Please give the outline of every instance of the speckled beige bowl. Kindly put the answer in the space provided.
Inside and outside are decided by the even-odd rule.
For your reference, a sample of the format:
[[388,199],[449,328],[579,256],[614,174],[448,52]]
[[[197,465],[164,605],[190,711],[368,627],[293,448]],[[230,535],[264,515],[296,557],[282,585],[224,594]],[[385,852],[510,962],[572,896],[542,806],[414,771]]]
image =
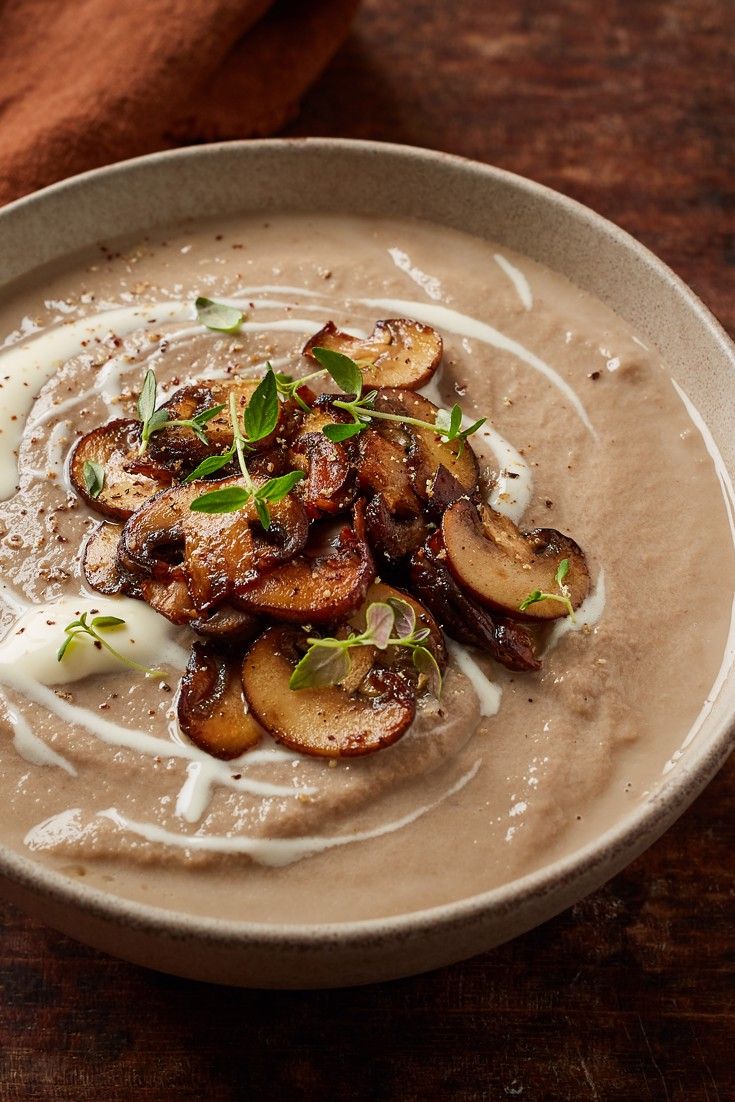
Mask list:
[[[47,189],[0,212],[1,279],[10,280],[101,239],[148,231],[163,221],[288,208],[417,216],[493,239],[559,271],[612,307],[661,353],[706,420],[730,472],[735,471],[735,349],[706,308],[659,260],[622,231],[566,197],[506,172],[437,153],[390,145],[317,139],[222,144],[154,155],[90,173]],[[571,856],[501,888],[445,906],[403,916],[347,924],[279,927],[211,920],[130,903],[89,888],[0,847],[1,890],[29,913],[78,939],[132,961],[185,976],[234,984],[268,987],[340,986],[408,975],[462,959],[510,939],[566,908],[615,874],[656,839],[680,815],[722,764],[734,742],[735,674],[731,668],[703,726],[661,788],[604,836]]]

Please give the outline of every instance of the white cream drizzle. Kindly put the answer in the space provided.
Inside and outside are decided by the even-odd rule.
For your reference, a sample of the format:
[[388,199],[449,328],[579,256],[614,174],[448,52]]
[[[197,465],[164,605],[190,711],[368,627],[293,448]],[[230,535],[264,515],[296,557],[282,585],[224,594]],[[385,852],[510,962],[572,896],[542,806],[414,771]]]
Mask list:
[[[122,389],[122,376],[133,373],[143,375],[143,370],[160,351],[160,347],[152,348],[149,355],[131,362],[127,354],[123,353],[108,360],[99,371],[92,387],[58,403],[42,409],[39,413],[32,409],[27,421],[28,429],[32,430],[72,409],[96,394],[105,402],[109,415],[118,415],[115,406]],[[314,322],[308,319],[289,318],[265,322],[243,322],[239,332],[287,331],[305,335],[313,334]],[[177,343],[196,335],[206,334],[211,331],[202,326],[192,324],[188,329],[171,334],[165,338],[170,343]],[[240,374],[249,376],[264,372],[265,362],[242,370]],[[281,357],[278,362],[284,364],[290,361],[291,357]],[[230,372],[224,370],[220,377],[229,377]],[[208,377],[216,377],[217,372],[208,372]],[[276,361],[272,359],[273,367],[277,366]],[[3,415],[0,409],[0,426]],[[4,457],[0,452],[0,464]],[[167,391],[162,387],[163,397]]]
[[[187,761],[186,778],[176,801],[176,815],[188,823],[199,821],[211,800],[213,787],[219,786],[267,797],[309,795],[319,790],[297,785],[273,785],[242,774],[262,761],[297,759],[276,747],[247,753],[242,759],[225,763],[180,740],[170,740],[123,727],[57,696],[48,686],[111,669],[106,652],[80,642],[74,645],[62,665],[55,660],[58,641],[43,634],[49,606],[28,606],[0,591],[0,598],[21,617],[0,645],[0,682],[57,715],[65,723],[79,725],[106,744],[158,759],[172,758]],[[4,448],[0,449],[0,497],[13,492],[16,476],[15,449],[20,439],[24,419],[40,387],[66,362],[114,336],[118,338],[161,323],[181,323],[181,328],[161,336],[166,346],[209,332],[195,321],[191,302],[167,301],[151,305],[115,307],[25,338],[0,356],[0,374],[9,376],[0,417]],[[433,803],[372,831],[330,838],[265,839],[182,835],[124,818],[115,808],[103,813],[124,828],[155,841],[190,848],[246,853],[269,864],[285,864],[321,850],[399,830],[435,807]],[[596,435],[580,399],[560,375],[527,348],[485,323],[447,307],[398,299],[363,299],[362,304],[405,313],[468,339],[473,339],[508,352],[546,377],[569,401],[592,435]],[[494,454],[502,471],[489,499],[494,508],[518,520],[527,506],[532,487],[530,467],[513,446],[493,427],[485,425],[477,436]],[[29,429],[64,414],[92,394],[100,395],[111,415],[125,374],[137,372],[163,352],[161,341],[131,362],[129,354],[114,354],[100,369],[91,389],[28,418]],[[136,635],[153,644],[151,662],[161,663],[164,652],[181,669],[184,652],[167,651],[161,637],[169,625],[139,602],[129,601],[133,608],[110,613],[127,619],[135,631],[114,633],[113,646],[149,665],[135,641]],[[8,704],[16,748],[27,760],[75,772],[73,765],[35,736],[17,710]],[[450,640],[449,649],[477,692],[482,715],[495,715],[499,709],[502,690],[490,680],[467,650]],[[274,298],[244,299],[242,295],[271,293],[323,298],[324,294],[304,288],[267,284],[238,289],[238,297],[219,299],[243,310],[292,308],[292,304]],[[238,333],[277,331],[311,335],[318,321],[312,317],[288,317],[265,321],[245,319]],[[441,297],[441,283],[413,266],[407,254],[390,249],[392,261],[434,299]],[[57,633],[85,607],[83,600],[106,615],[108,599],[97,596],[70,599],[74,616],[58,601],[52,614],[61,620]],[[72,809],[33,829],[44,832],[67,829],[77,813]],[[519,280],[498,260],[526,305],[523,274]],[[327,306],[303,304],[295,309],[329,318]],[[479,761],[439,802],[468,783],[479,769]],[[155,629],[140,631],[141,613],[155,618]],[[52,447],[63,431],[60,425],[52,431]],[[432,397],[441,400],[434,379]],[[263,364],[245,371],[257,375]],[[118,610],[126,598],[112,600]]]
[[[190,773],[177,802],[180,815],[192,822],[203,813],[214,786],[224,786],[262,796],[295,796],[299,792],[314,793],[314,789],[272,784],[247,777],[236,779],[232,776],[265,761],[290,761],[293,756],[276,748],[269,752],[259,751],[232,762],[222,763],[190,744],[175,742],[122,726],[59,697],[48,685],[68,684],[91,675],[121,669],[118,661],[104,649],[97,649],[88,637],[81,637],[71,645],[60,663],[56,653],[64,637],[63,627],[84,612],[119,616],[126,620],[126,625],[106,635],[119,652],[144,664],[167,663],[179,671],[186,665],[187,653],[173,640],[169,623],[143,603],[129,598],[107,598],[97,595],[81,595],[27,608],[0,643],[0,683],[47,709],[68,724],[77,724],[105,743],[155,758],[182,758],[198,768]],[[6,703],[8,718],[14,730],[14,746],[26,760],[59,766],[74,774],[74,767],[33,734],[23,716],[10,702]]]
[[44,685],[65,684],[92,675],[120,669],[120,662],[104,648],[97,648],[88,636],[81,636],[70,645],[62,661],[57,660],[57,651],[65,637],[63,628],[82,614],[119,617],[125,620],[125,625],[101,633],[123,656],[145,665],[168,663],[181,667],[186,661],[185,651],[173,640],[169,623],[144,603],[127,597],[109,597],[89,595],[63,597],[56,601],[31,606],[23,612],[0,642],[0,682],[8,685],[18,676],[37,681]]
[[[419,819],[466,786],[476,775],[481,765],[479,758],[467,772],[434,802],[419,807],[402,817],[369,830],[334,836],[258,837],[243,835],[218,835],[184,834],[170,831],[155,824],[130,819],[114,807],[99,812],[99,817],[112,821],[120,830],[138,835],[151,842],[197,852],[208,852],[248,855],[259,863],[274,867],[281,867],[329,849],[375,838],[403,829]],[[58,837],[57,816],[53,816],[29,831],[24,842],[32,849],[43,848],[49,833]],[[65,824],[74,816],[80,816],[79,808],[60,813]]]
[[569,615],[555,621],[549,635],[544,652],[547,653],[557,645],[563,636],[569,633],[592,628],[601,620],[606,603],[605,571],[601,569],[599,573],[594,587],[576,611],[574,621]]
[[404,251],[395,247],[391,247],[387,251],[396,267],[408,275],[411,280],[424,290],[429,297],[436,301],[441,301],[443,296],[441,283],[437,277],[431,276],[412,264],[410,256]]
[[324,292],[311,290],[305,287],[279,284],[262,284],[256,285],[243,286],[238,288],[238,301],[245,296],[250,302],[250,296],[255,295],[257,296],[263,293],[292,294],[302,297],[319,298],[327,297]]
[[66,842],[75,840],[80,836],[82,808],[70,808],[54,815],[33,827],[25,836],[24,843],[32,850],[47,849]]
[[0,378],[3,382],[0,412],[0,433],[3,443],[0,453],[0,498],[7,498],[14,492],[17,476],[17,469],[15,453],[35,397],[43,385],[70,359],[84,352],[87,345],[104,341],[109,335],[124,336],[141,327],[167,321],[186,321],[191,316],[191,307],[177,302],[167,302],[148,307],[123,307],[67,322],[29,338],[22,343],[8,349],[0,355]]
[[447,649],[459,668],[469,680],[478,698],[480,709],[480,713],[484,718],[496,715],[499,710],[502,698],[502,688],[488,678],[484,671],[467,648],[447,636],[446,641]]
[[506,257],[499,253],[495,253],[494,256],[495,261],[504,273],[509,278],[515,289],[522,304],[527,311],[533,309],[533,296],[531,288],[527,278],[523,272],[515,265],[510,262]]
[[[75,724],[83,728],[107,745],[129,750],[156,759],[174,758],[202,764],[207,770],[210,786],[219,785],[262,796],[297,796],[300,792],[308,794],[315,792],[313,788],[278,785],[244,776],[237,780],[233,775],[262,762],[253,752],[227,762],[219,761],[192,745],[155,736],[143,731],[124,727],[59,697],[49,688],[16,671],[11,674],[3,672],[2,680],[5,685],[47,709],[68,724]],[[197,805],[190,792],[181,800],[181,814],[188,817]]]
[[[260,378],[266,373],[268,363],[276,372],[293,364],[293,355],[285,355],[278,357],[270,357],[266,360],[244,367],[240,367],[237,372],[238,378]],[[230,379],[234,376],[231,367],[225,366],[221,368],[207,368],[206,375],[207,379]],[[201,376],[190,374],[180,380],[179,386],[192,385],[201,380]],[[166,398],[178,388],[171,386],[161,386],[161,391]]]
[[39,332],[42,327],[38,321],[26,315],[21,320],[17,329],[10,332],[3,340],[0,344],[0,348],[9,347],[23,340],[33,333]]
[[[497,459],[500,469],[496,480],[487,500],[493,509],[518,523],[528,507],[533,492],[533,480],[530,466],[511,443],[487,422],[472,437],[473,446],[477,451],[477,444],[481,441],[489,447]],[[468,428],[472,423],[472,418],[463,415],[463,427]]]
[[[473,449],[481,454],[488,448],[496,460],[500,470],[488,496],[488,502],[492,508],[518,523],[528,506],[533,492],[533,480],[531,467],[512,444],[487,421],[473,436],[471,442]],[[441,408],[445,402],[439,386],[440,379],[436,375],[418,392]],[[462,424],[467,429],[477,419],[463,413]]]
[[[230,299],[223,298],[218,300],[232,305],[240,309],[244,312],[247,320],[248,311],[252,309],[257,310],[261,309],[284,310],[288,312],[294,308],[294,303],[278,299],[266,299],[262,298],[244,299],[240,298]],[[301,303],[296,308],[302,311],[311,312],[321,315],[326,321],[326,306],[322,304],[315,304]],[[309,322],[312,331],[316,318]],[[245,331],[242,325],[236,332]],[[237,336],[237,332],[233,336]]]
[[593,438],[597,439],[597,434],[582,402],[574,390],[555,369],[519,342],[507,336],[488,324],[470,316],[445,306],[417,301],[388,298],[366,298],[354,300],[365,306],[393,311],[398,314],[411,317],[445,331],[476,340],[511,354],[541,374],[559,390],[571,405]]
[[63,476],[70,442],[73,431],[71,424],[67,419],[57,423],[50,432],[46,447],[46,465],[42,470],[28,467],[24,468],[21,480],[22,485],[35,481],[42,481],[51,475],[55,477]]
[[[88,400],[92,395],[99,395],[107,407],[109,415],[113,416],[115,403],[122,393],[124,376],[133,373],[140,373],[143,367],[152,366],[163,355],[161,344],[165,342],[164,347],[173,348],[195,335],[207,333],[205,327],[193,324],[185,328],[173,331],[167,331],[161,342],[152,347],[147,355],[132,360],[128,354],[124,353],[113,356],[100,367],[91,388],[70,401],[77,402]],[[55,416],[58,412],[59,406],[52,406],[37,417],[34,408],[29,418],[29,426],[35,426]]]
[[316,787],[305,785],[278,785],[242,776],[242,771],[264,763],[272,764],[285,763],[299,759],[295,756],[275,746],[268,750],[252,751],[226,764],[205,754],[188,764],[186,770],[187,778],[177,797],[176,815],[188,822],[198,822],[211,802],[213,787],[224,787],[265,797],[284,797],[313,796],[319,791]]
[[36,734],[32,730],[23,716],[7,699],[1,694],[8,719],[14,730],[13,744],[16,751],[22,758],[31,764],[61,768],[72,776],[77,776],[77,770],[68,760],[49,746]]
[[[14,491],[17,479],[17,450],[25,422],[32,428],[78,404],[79,395],[46,410],[36,418],[28,417],[38,391],[69,360],[85,352],[88,346],[103,342],[109,336],[124,337],[138,329],[167,322],[190,322],[189,334],[209,332],[192,319],[193,305],[187,302],[167,301],[145,306],[121,307],[61,324],[9,348],[0,355],[0,378],[3,382],[0,427],[3,445],[0,451],[0,499],[8,498]],[[315,322],[312,318],[287,317],[268,321],[243,321],[239,333],[280,331],[309,335],[313,333]],[[290,304],[276,300],[248,301],[230,298],[221,300],[246,310],[283,308]],[[319,312],[327,320],[324,308],[305,305],[303,310]],[[117,367],[110,367],[107,380],[111,379]]]

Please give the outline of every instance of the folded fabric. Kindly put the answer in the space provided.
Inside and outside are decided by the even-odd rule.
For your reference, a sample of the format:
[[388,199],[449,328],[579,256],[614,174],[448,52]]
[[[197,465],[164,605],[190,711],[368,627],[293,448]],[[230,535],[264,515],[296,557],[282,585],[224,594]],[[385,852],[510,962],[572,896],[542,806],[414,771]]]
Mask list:
[[295,113],[301,96],[345,38],[359,0],[138,0],[130,5],[116,0],[11,0],[0,7],[0,204],[69,175],[138,154],[193,141],[264,136],[279,130]]

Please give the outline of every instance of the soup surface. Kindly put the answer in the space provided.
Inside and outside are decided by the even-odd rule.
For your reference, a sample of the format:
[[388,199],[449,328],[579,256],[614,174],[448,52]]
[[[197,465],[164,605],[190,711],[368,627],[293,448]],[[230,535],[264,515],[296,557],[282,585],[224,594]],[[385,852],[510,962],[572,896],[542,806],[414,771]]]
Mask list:
[[[0,644],[0,839],[71,877],[129,898],[197,914],[277,923],[343,921],[411,911],[475,894],[523,875],[575,850],[618,821],[661,784],[691,738],[726,655],[735,575],[732,534],[713,459],[690,404],[657,356],[612,312],[556,274],[503,248],[437,226],[395,220],[281,215],[175,228],[142,241],[105,246],[13,289],[0,311],[0,567],[3,640]],[[442,368],[422,392],[440,406],[460,404],[467,417],[489,419],[471,442],[490,479],[489,503],[525,528],[552,527],[571,534],[586,552],[593,589],[576,616],[546,631],[540,673],[512,673],[478,652],[452,644],[442,700],[423,704],[411,729],[398,743],[369,757],[331,762],[286,751],[268,737],[236,761],[218,761],[189,743],[176,727],[175,692],[192,637],[137,601],[99,596],[84,588],[79,563],[85,541],[99,520],[71,490],[66,458],[77,437],[113,417],[131,416],[147,369],[153,367],[163,394],[202,378],[263,375],[265,361],[296,376],[310,371],[299,350],[328,319],[355,333],[370,333],[377,318],[411,317],[436,327],[445,342]],[[86,609],[124,618],[115,646],[164,673],[153,679],[134,673],[88,641],[57,662],[65,626]],[[246,319],[237,333],[214,332],[196,323],[196,296],[236,302]]]

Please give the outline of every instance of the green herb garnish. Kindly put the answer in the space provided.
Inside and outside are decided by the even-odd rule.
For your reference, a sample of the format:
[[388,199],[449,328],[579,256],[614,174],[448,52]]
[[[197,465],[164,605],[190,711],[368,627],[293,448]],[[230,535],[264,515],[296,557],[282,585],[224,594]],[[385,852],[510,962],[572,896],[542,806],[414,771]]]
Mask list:
[[182,427],[191,430],[203,444],[209,443],[205,428],[209,421],[225,408],[222,404],[213,406],[198,413],[192,419],[172,419],[168,410],[156,407],[157,401],[157,381],[153,369],[148,369],[137,403],[137,410],[141,425],[139,450],[141,454],[145,452],[151,435],[164,428]]
[[301,387],[313,379],[323,374],[323,370],[321,369],[303,377],[295,379],[288,374],[278,373],[275,376],[278,394],[285,401],[293,399],[304,412],[310,412],[310,408],[298,392]]
[[191,482],[217,471],[237,457],[245,487],[227,487],[200,495],[189,504],[192,511],[207,513],[227,513],[237,511],[252,500],[262,526],[267,530],[270,526],[268,503],[276,503],[284,498],[305,475],[299,470],[268,480],[259,486],[255,485],[247,467],[246,453],[253,450],[253,445],[269,436],[278,427],[279,407],[276,378],[269,363],[266,374],[254,392],[245,408],[241,425],[235,393],[230,392],[229,411],[233,434],[233,445],[219,456],[207,457],[184,481]]
[[381,411],[374,409],[374,401],[378,394],[375,390],[362,394],[363,380],[359,364],[344,354],[321,347],[315,347],[310,351],[313,356],[347,395],[355,395],[351,400],[333,400],[333,406],[349,413],[354,420],[350,426],[326,425],[321,431],[332,441],[344,440],[364,430],[372,420],[390,421],[428,430],[443,438],[443,443],[458,442],[457,454],[461,455],[467,438],[476,432],[485,422],[486,418],[479,419],[466,429],[462,429],[462,408],[456,404],[451,411],[439,410],[434,424],[408,416]]
[[73,642],[81,635],[85,635],[92,639],[94,643],[104,648],[119,661],[130,668],[150,676],[161,676],[163,671],[142,665],[123,655],[98,633],[103,630],[114,630],[127,624],[124,619],[114,616],[94,616],[89,623],[87,618],[89,614],[85,611],[78,619],[71,622],[64,628],[65,637],[57,652],[57,661],[61,662]]
[[103,466],[94,460],[86,460],[83,465],[83,477],[86,488],[90,496],[95,499],[98,498],[104,486],[105,478],[105,472]]
[[213,301],[205,297],[196,298],[195,305],[198,321],[211,330],[230,333],[238,331],[244,320],[244,314],[235,307]]
[[231,461],[235,454],[234,447],[224,453],[207,457],[192,471],[182,480],[186,483],[205,478],[221,469]]
[[256,495],[259,500],[266,502],[278,502],[291,492],[297,483],[305,477],[304,472],[296,470],[283,475],[273,478],[262,484],[256,491]]
[[559,563],[555,576],[555,581],[561,593],[546,593],[537,589],[528,594],[519,606],[519,611],[524,611],[532,605],[544,600],[556,601],[563,604],[567,610],[567,614],[573,623],[576,623],[575,612],[571,601],[569,588],[565,581],[570,569],[570,562],[568,558],[564,558]]
[[358,364],[348,356],[342,353],[322,347],[316,347],[312,349],[312,354],[323,369],[327,371],[340,388],[347,394],[354,394],[359,400],[363,385],[363,377]]
[[346,424],[335,423],[323,425],[321,432],[331,441],[337,443],[348,439],[358,434],[363,431],[364,425],[360,423],[353,422]]
[[241,509],[251,498],[251,492],[240,487],[232,486],[206,493],[192,501],[190,507],[191,511],[213,514],[228,513]]
[[437,698],[441,695],[442,681],[440,670],[433,653],[424,644],[430,633],[429,627],[416,630],[416,612],[409,603],[397,598],[392,598],[387,602],[372,602],[367,609],[365,630],[361,633],[354,633],[342,640],[330,637],[320,638],[308,638],[309,648],[294,669],[289,682],[290,690],[324,687],[337,684],[349,674],[351,666],[350,651],[357,647],[371,646],[383,651],[392,646],[407,648],[412,654],[412,660],[417,672],[427,678],[429,691]]

